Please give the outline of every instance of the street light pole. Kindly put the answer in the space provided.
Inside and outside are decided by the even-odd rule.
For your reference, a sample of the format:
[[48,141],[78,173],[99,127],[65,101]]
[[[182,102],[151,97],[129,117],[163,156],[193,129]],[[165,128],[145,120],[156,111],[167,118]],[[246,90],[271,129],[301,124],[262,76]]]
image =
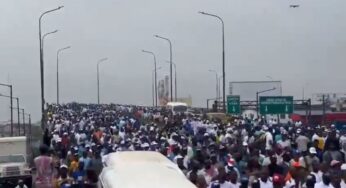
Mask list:
[[[42,49],[44,49],[44,43],[45,39],[47,36],[58,32],[58,30],[53,30],[55,31],[49,32],[44,34],[42,38],[42,43],[41,46],[42,44]],[[44,60],[44,54],[42,51],[42,56]]]
[[32,127],[31,122],[31,114],[25,113],[24,113],[27,117],[28,115],[28,132],[27,130],[28,134],[28,137],[27,135],[30,144],[31,144],[32,136],[31,137],[32,133],[32,129],[31,131]]
[[218,87],[219,85],[218,93],[218,97],[216,98],[221,98],[221,94],[220,96],[221,92],[220,89],[221,91],[221,82],[222,76],[221,76],[219,77],[218,78]]
[[[18,115],[18,123],[20,120],[20,110],[22,111],[23,117],[22,115],[23,119],[22,119],[23,121],[23,131],[24,135],[26,134],[25,123],[25,119],[24,115],[25,113],[24,109],[20,108],[19,107],[19,98],[15,98],[17,99],[17,108],[13,108],[13,109],[17,109]],[[20,124],[18,124],[18,136],[20,136]]]
[[45,128],[45,114],[44,107],[45,103],[44,94],[44,66],[43,53],[42,40],[41,23],[43,16],[51,12],[57,11],[58,10],[64,7],[62,6],[60,6],[54,9],[49,10],[42,13],[39,18],[39,36],[40,54],[40,67],[41,91],[41,127],[42,129]]
[[[159,38],[165,40],[169,43],[170,49],[170,84],[171,102],[173,102],[173,79],[172,81],[173,76],[172,67],[173,67],[172,62],[172,44],[170,40],[170,39],[163,37],[162,37],[158,35],[154,35],[154,37]],[[177,97],[176,95],[175,98]]]
[[97,96],[98,104],[100,104],[100,98],[99,83],[99,64],[109,59],[107,58],[104,58],[100,59],[97,63]]
[[13,91],[12,87],[13,89],[12,85],[6,84],[4,84],[0,83],[0,87],[1,86],[9,87],[10,91],[10,99],[11,113],[10,111],[11,117],[11,129],[10,127],[11,131],[11,136],[13,136],[13,112],[12,107],[13,109],[13,103],[12,99],[13,95]]
[[276,89],[274,86],[273,88],[265,90],[259,91],[256,92],[256,104],[257,118],[259,117],[259,101],[258,97],[259,99],[259,94],[275,90]]
[[[154,83],[155,93],[155,107],[157,107],[157,97],[158,99],[157,92],[157,66],[156,57],[154,53],[150,51],[142,50],[143,53],[147,53],[152,55],[154,60],[154,75],[155,73],[154,78],[154,82],[155,84]],[[153,105],[154,107],[154,102]]]
[[26,128],[25,125],[26,127],[25,122],[25,113],[24,109],[20,109],[22,110],[23,124],[23,132],[25,137],[26,135]]
[[[177,68],[176,63],[172,62],[172,63],[174,67],[175,74],[174,79],[175,77],[174,81],[175,79],[175,100],[177,103]],[[168,61],[166,61],[166,63],[171,63]]]
[[63,51],[68,49],[72,47],[70,46],[66,46],[68,47],[60,48],[57,52],[57,76],[56,74],[57,78],[57,105],[59,105],[59,54]]
[[220,20],[222,24],[222,68],[223,84],[223,111],[226,112],[226,107],[225,90],[225,44],[224,27],[224,22],[222,18],[216,15],[207,13],[205,12],[198,12],[201,14],[214,17]]
[[217,71],[213,70],[209,70],[209,72],[211,72],[215,73],[216,79],[216,98],[218,98],[218,89],[219,91],[218,86],[219,88],[218,83],[218,75]]
[[29,142],[31,145],[32,135],[32,129],[31,118],[31,114],[28,114],[29,120]]

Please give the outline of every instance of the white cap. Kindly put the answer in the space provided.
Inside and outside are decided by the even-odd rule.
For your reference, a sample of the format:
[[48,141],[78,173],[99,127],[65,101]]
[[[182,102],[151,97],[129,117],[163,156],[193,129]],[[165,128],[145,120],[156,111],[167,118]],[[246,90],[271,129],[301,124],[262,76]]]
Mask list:
[[316,148],[314,147],[310,147],[309,150],[310,153],[313,154],[317,154]]
[[149,147],[149,144],[147,143],[143,143],[141,146],[142,148]]
[[345,163],[341,165],[341,170],[346,170],[346,163]]
[[64,168],[68,169],[67,165],[63,164],[59,167],[61,168],[59,169]]

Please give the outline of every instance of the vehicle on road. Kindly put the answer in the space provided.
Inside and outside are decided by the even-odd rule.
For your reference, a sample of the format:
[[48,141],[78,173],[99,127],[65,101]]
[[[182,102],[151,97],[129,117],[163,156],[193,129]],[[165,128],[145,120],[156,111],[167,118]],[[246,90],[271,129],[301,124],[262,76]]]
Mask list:
[[180,102],[168,102],[167,105],[166,104],[168,110],[174,115],[183,114],[187,114],[188,112],[188,105],[186,103]]
[[117,188],[122,187],[131,188],[135,188],[139,187],[144,188],[195,188],[195,186],[188,180],[180,169],[174,163],[158,152],[144,151],[126,151],[122,152],[112,153],[105,157],[104,163],[104,167],[99,177],[98,188]]
[[13,187],[13,185],[17,185],[18,180],[23,180],[24,184],[31,188],[32,182],[32,176],[28,161],[28,146],[27,137],[22,136],[20,137],[6,137],[0,138],[0,185],[7,187]]

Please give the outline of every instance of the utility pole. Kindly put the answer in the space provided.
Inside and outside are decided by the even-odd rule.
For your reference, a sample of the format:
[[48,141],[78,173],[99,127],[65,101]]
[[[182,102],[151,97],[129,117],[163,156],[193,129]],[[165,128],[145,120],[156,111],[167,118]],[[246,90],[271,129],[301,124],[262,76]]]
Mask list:
[[13,109],[12,111],[13,105],[13,100],[12,102],[13,95],[13,91],[12,87],[13,89],[12,85],[6,84],[4,84],[0,83],[0,86],[5,86],[10,88],[10,99],[11,113],[10,111],[11,117],[11,129],[10,127],[11,131],[11,136],[13,136]]
[[322,119],[323,117],[322,121],[324,125],[325,123],[325,119],[326,109],[325,98],[325,94],[323,94],[322,97],[322,102],[323,114]]
[[100,103],[100,92],[99,83],[100,85],[99,80],[99,64],[109,59],[107,58],[104,58],[100,59],[97,63],[97,100],[99,105]]
[[56,88],[57,94],[57,105],[59,105],[59,54],[63,51],[68,49],[72,47],[70,46],[66,46],[68,47],[61,48],[57,51],[56,60],[57,58],[56,63],[56,83],[57,81],[56,85],[57,89]]
[[[145,53],[149,54],[153,56],[154,64],[154,73],[153,88],[154,88],[153,92],[154,90],[153,95],[153,106],[157,107],[158,92],[157,91],[157,66],[156,57],[155,53],[151,52],[152,51],[142,50],[143,53]],[[154,103],[155,100],[155,105]]]
[[41,128],[44,129],[45,127],[45,109],[44,88],[44,62],[43,55],[42,38],[41,24],[43,16],[47,14],[58,10],[62,8],[63,8],[63,6],[59,6],[59,7],[44,12],[40,15],[39,20],[39,37],[40,55],[40,74],[41,92]]
[[170,86],[171,94],[170,98],[172,103],[173,101],[173,79],[171,78],[173,78],[172,74],[173,76],[173,70],[172,72],[173,67],[172,54],[172,44],[170,40],[170,39],[157,35],[154,35],[154,37],[159,38],[165,40],[169,43],[170,51]]
[[226,104],[225,87],[225,55],[225,34],[224,36],[225,31],[224,27],[224,23],[223,19],[219,16],[217,15],[204,12],[202,12],[200,11],[199,13],[204,15],[214,17],[218,19],[221,22],[222,26],[222,58],[222,68],[223,86],[223,90],[222,88],[223,97],[222,95],[223,101],[223,112],[226,112]]
[[22,114],[23,120],[23,133],[25,137],[26,135],[26,129],[25,125],[26,127],[25,122],[25,113],[24,109],[21,109],[22,111],[23,116]]

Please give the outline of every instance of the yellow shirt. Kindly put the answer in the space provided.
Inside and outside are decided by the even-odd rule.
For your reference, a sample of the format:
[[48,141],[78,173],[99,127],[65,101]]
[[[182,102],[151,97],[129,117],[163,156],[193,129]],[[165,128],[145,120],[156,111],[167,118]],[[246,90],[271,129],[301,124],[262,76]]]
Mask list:
[[325,145],[324,140],[324,139],[320,137],[316,140],[318,140],[318,148],[321,150],[325,149],[324,148],[324,143]]
[[70,173],[71,173],[75,172],[78,168],[79,163],[78,162],[78,161],[73,160],[70,165],[69,169]]

